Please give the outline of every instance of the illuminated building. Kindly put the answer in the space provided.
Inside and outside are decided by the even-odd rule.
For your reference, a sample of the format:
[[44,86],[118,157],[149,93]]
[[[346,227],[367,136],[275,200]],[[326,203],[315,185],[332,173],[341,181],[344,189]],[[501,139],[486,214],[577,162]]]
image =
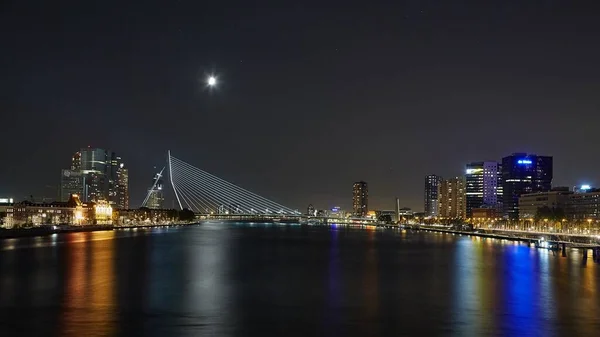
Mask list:
[[64,202],[68,201],[72,194],[82,195],[84,191],[84,178],[80,170],[66,169],[61,170],[60,193],[60,201]]
[[27,201],[15,203],[7,216],[12,218],[11,222],[13,226],[19,226],[23,225],[30,226],[55,225],[63,225],[88,224],[88,209],[82,204],[77,195],[72,195],[67,202],[35,202]]
[[[13,224],[12,223],[12,215],[14,204],[14,199],[12,198],[0,198],[0,227],[3,228],[11,228]],[[11,216],[9,217],[8,215],[10,212]]]
[[439,186],[442,179],[440,176],[434,175],[429,175],[425,177],[424,202],[424,211],[427,217],[437,216],[439,212],[438,197]]
[[572,193],[566,203],[565,209],[566,217],[570,220],[586,222],[584,221],[594,220],[592,221],[600,220],[600,191],[596,189],[588,191],[590,192],[580,193]]
[[444,218],[450,218],[454,219],[461,218],[465,218],[466,209],[465,188],[465,180],[461,177],[456,177],[451,179],[444,179],[439,182],[438,201],[439,213],[438,215]]
[[517,220],[519,217],[519,197],[524,194],[543,192],[550,191],[553,177],[553,158],[550,156],[540,156],[533,154],[519,153],[515,153],[502,159],[502,165],[503,209],[504,216],[512,220]]
[[94,214],[93,218],[94,224],[112,224],[113,216],[113,210],[111,205],[107,201],[103,200],[99,200],[93,205]]
[[81,152],[77,152],[73,155],[72,160],[72,161],[70,169],[74,171],[78,171],[81,170]]
[[[151,209],[162,209],[164,201],[163,186],[162,173],[162,169],[161,172],[156,174],[153,179],[153,183],[148,191],[148,194],[144,206]],[[228,208],[227,213],[235,213],[238,207],[234,205],[229,205],[229,210]],[[223,213],[225,213],[225,209],[223,207]]]
[[413,212],[411,208],[405,207],[401,208],[399,208],[398,215],[401,217],[411,217],[413,216]]
[[87,202],[99,200],[109,200],[109,179],[108,174],[110,171],[111,152],[102,149],[89,147],[81,149],[80,154],[80,167],[81,171],[84,176],[84,186],[83,201]]
[[598,191],[598,189],[593,187],[592,186],[587,184],[585,184],[578,186],[574,186],[573,189],[574,193],[585,193]]
[[519,208],[519,218],[523,220],[527,219],[536,218],[538,209],[546,207],[550,209],[561,209],[564,211],[567,204],[573,192],[567,191],[559,191],[553,190],[551,191],[534,193],[524,194],[519,197],[518,210]]
[[89,147],[82,149],[73,155],[70,169],[61,170],[61,201],[66,201],[71,194],[79,194],[84,202],[93,202],[101,200],[106,200],[112,205],[117,208],[129,208],[128,171],[121,159],[113,152],[102,149]]
[[124,167],[123,163],[119,163],[119,169],[117,169],[117,182],[118,186],[117,191],[117,199],[116,204],[117,208],[122,209],[129,209],[129,183],[128,185],[129,180],[128,169]]
[[109,183],[108,200],[110,204],[119,209],[129,209],[128,170],[125,166],[120,157],[115,156],[113,155],[108,175]]
[[363,217],[367,215],[368,209],[368,187],[367,183],[363,181],[359,181],[354,183],[353,188],[353,215]]
[[475,219],[492,219],[497,218],[497,210],[493,208],[473,208],[472,210],[472,214],[470,218]]
[[465,177],[466,185],[466,217],[473,217],[472,210],[475,208],[486,208],[499,209],[502,201],[503,191],[501,176],[501,166],[498,162],[492,161],[474,162],[466,165]]
[[334,206],[336,207],[331,208],[329,215],[330,217],[335,218],[345,218],[346,214],[345,213],[339,206]]
[[398,219],[397,211],[395,210],[376,210],[375,213],[375,219],[387,223],[394,223],[399,220]]
[[309,204],[307,208],[307,215],[311,216],[315,216],[316,215],[316,211],[313,205],[311,204]]

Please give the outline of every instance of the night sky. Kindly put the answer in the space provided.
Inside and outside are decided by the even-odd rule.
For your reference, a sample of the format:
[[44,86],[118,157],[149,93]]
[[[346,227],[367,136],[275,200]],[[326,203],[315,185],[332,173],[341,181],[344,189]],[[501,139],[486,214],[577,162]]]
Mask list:
[[[352,182],[363,179],[369,183],[371,208],[393,208],[395,195],[401,198],[401,204],[422,211],[424,175],[434,173],[447,177],[462,174],[467,161],[496,160],[515,151],[555,156],[554,184],[570,186],[584,182],[600,186],[598,144],[600,117],[600,11],[594,1],[476,0],[291,2],[213,1],[4,1],[0,6],[0,98],[2,150],[0,165],[0,197],[55,196],[61,168],[68,168],[72,153],[87,145],[115,150],[129,165],[132,207],[141,203],[156,166],[163,166],[168,148],[180,159],[280,203],[304,210],[310,202],[321,208],[334,206],[351,207]],[[205,75],[213,73],[219,77],[219,90],[205,90]]]

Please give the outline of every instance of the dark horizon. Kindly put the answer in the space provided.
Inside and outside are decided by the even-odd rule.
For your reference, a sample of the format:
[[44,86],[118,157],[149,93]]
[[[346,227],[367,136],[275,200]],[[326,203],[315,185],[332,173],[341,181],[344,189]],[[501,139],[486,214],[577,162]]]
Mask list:
[[[55,196],[50,186],[58,186],[61,168],[68,168],[72,154],[86,145],[114,150],[129,166],[131,206],[137,206],[144,197],[157,167],[164,165],[167,150],[191,164],[266,197],[302,211],[309,203],[318,208],[352,207],[352,183],[363,180],[369,183],[369,208],[393,209],[398,196],[402,206],[423,210],[423,178],[431,173],[447,177],[462,175],[467,162],[500,159],[518,151],[554,157],[554,186],[600,185],[600,158],[590,150],[600,117],[600,67],[596,64],[600,57],[598,4],[557,1],[524,2],[515,0],[484,3],[466,0],[460,4],[435,1],[404,1],[395,5],[349,1],[324,4],[266,2],[260,7],[239,0],[228,3],[105,1],[99,4],[65,1],[60,3],[8,1],[0,12],[3,46],[0,63],[4,72],[0,85],[0,110],[3,116],[4,160],[0,168],[0,197]],[[209,73],[218,76],[218,90],[207,90],[203,82]]]

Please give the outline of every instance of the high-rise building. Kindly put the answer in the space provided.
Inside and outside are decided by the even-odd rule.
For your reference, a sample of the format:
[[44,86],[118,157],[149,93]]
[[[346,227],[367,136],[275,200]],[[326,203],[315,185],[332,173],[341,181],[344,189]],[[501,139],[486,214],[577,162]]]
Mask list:
[[128,170],[125,166],[121,158],[113,153],[110,153],[110,161],[107,167],[108,172],[107,173],[106,178],[108,182],[108,201],[111,205],[113,207],[120,209],[127,209],[129,206],[128,183]]
[[466,185],[466,217],[473,217],[472,210],[476,208],[489,208],[499,210],[502,200],[503,191],[501,175],[501,166],[498,162],[492,161],[474,162],[466,165],[466,171],[465,175]]
[[551,189],[553,174],[553,158],[550,156],[540,156],[533,154],[519,153],[515,153],[502,159],[503,210],[504,216],[512,220],[519,220],[519,212],[518,205],[519,197],[524,194],[550,191]]
[[105,200],[114,208],[125,209],[129,207],[128,180],[128,171],[125,167],[121,159],[113,152],[102,149],[89,147],[83,148],[72,157],[71,170],[61,170],[61,198],[65,202],[70,194],[79,194],[84,202]]
[[[163,182],[161,173],[157,173],[154,178],[151,186],[148,192],[148,196],[146,206],[151,209],[162,209],[164,200],[163,189]],[[231,207],[229,211],[235,210],[235,206]]]
[[118,167],[116,171],[116,199],[114,200],[115,204],[118,209],[129,209],[129,183],[128,185],[129,179],[128,170],[125,166],[124,163],[120,162]]
[[353,212],[355,216],[366,216],[368,209],[368,187],[367,182],[361,181],[359,182],[355,182],[353,186]]
[[66,169],[61,170],[60,191],[60,202],[66,202],[70,199],[73,194],[80,196],[82,195],[84,190],[83,177],[80,170]]
[[424,202],[424,208],[425,216],[437,216],[439,213],[438,196],[439,186],[442,179],[440,176],[434,175],[429,175],[425,177]]
[[110,200],[109,191],[109,182],[111,170],[110,169],[112,153],[103,149],[87,147],[80,150],[81,166],[80,165],[81,171],[84,176],[84,190],[83,201],[86,202],[91,201],[106,200]]
[[76,152],[72,158],[71,169],[71,170],[76,171],[77,171],[81,170],[81,152]]
[[465,183],[464,177],[456,177],[454,178],[439,181],[438,203],[439,211],[438,215],[445,218],[451,218],[456,219],[461,218],[465,218],[466,212]]

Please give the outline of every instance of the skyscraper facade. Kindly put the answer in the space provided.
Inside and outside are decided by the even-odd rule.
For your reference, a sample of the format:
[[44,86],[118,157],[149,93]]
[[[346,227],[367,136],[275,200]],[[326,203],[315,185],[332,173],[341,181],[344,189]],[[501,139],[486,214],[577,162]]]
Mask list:
[[470,218],[473,214],[472,210],[476,208],[490,208],[499,210],[502,202],[503,189],[501,175],[501,166],[498,162],[492,161],[487,161],[483,162],[474,162],[466,165],[465,179],[466,181],[466,216]]
[[83,201],[88,202],[88,201],[109,200],[109,175],[111,172],[110,168],[112,152],[101,149],[88,147],[80,150],[81,171],[84,176],[84,188]]
[[128,172],[120,157],[116,156],[114,152],[102,149],[89,147],[83,148],[72,157],[71,166],[71,170],[61,170],[61,199],[67,200],[69,196],[77,191],[82,201],[87,202],[93,202],[104,200],[108,202],[111,206],[116,208],[125,209],[129,207]]
[[354,183],[353,188],[353,214],[356,216],[366,216],[368,209],[368,187],[367,183],[363,181],[359,181]]
[[437,216],[439,213],[438,196],[439,186],[442,179],[440,176],[434,175],[429,175],[425,177],[424,202],[424,208],[425,216]]
[[159,172],[154,178],[151,186],[148,192],[148,198],[146,206],[151,209],[159,209],[163,208],[164,199],[163,192],[163,183],[162,176]]
[[129,179],[128,170],[123,162],[120,162],[118,167],[116,171],[116,198],[114,202],[117,208],[122,209],[129,209],[129,183],[128,185]]
[[446,218],[459,219],[465,218],[466,214],[466,205],[465,182],[464,177],[456,177],[449,179],[444,179],[439,182],[438,202],[439,208],[439,216]]
[[553,158],[550,156],[540,156],[533,154],[519,153],[515,153],[502,159],[503,210],[504,216],[512,220],[517,220],[519,217],[518,203],[520,195],[529,193],[546,192],[551,190],[553,174]]
[[84,189],[83,180],[83,176],[80,170],[65,169],[61,170],[60,189],[60,202],[67,202],[71,197],[71,195],[75,194],[79,196],[83,194]]

